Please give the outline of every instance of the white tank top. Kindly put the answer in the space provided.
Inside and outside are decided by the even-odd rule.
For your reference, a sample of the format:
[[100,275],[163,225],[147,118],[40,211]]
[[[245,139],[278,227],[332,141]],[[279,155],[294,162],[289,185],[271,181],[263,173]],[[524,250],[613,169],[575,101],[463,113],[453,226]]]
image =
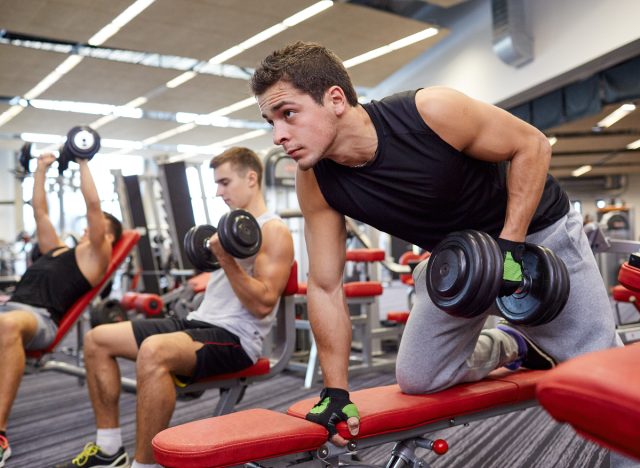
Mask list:
[[[205,292],[204,298],[197,310],[188,314],[187,319],[203,321],[223,328],[239,337],[242,347],[254,363],[262,354],[262,348],[264,339],[271,329],[280,300],[277,301],[272,311],[266,317],[259,319],[246,309],[237,297],[223,269],[221,268],[212,273]],[[253,276],[256,255],[248,258],[235,260],[248,275]],[[273,213],[267,212],[257,218],[260,227],[272,220],[283,222],[279,216]]]

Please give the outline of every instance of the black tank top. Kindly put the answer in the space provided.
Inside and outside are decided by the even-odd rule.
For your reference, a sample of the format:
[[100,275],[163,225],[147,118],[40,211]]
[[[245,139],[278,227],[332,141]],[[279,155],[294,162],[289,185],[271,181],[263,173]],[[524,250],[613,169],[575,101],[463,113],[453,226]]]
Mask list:
[[[474,229],[484,231],[497,238],[504,225],[507,199],[506,176],[507,163],[491,163],[472,158],[453,148],[428,127],[420,115],[415,102],[416,90],[396,94],[379,101],[373,101],[363,106],[371,118],[377,132],[378,147],[372,162],[361,168],[351,168],[327,159],[320,160],[313,169],[321,191],[328,204],[339,212],[430,251],[446,234],[463,229]],[[531,234],[549,226],[566,214],[569,209],[568,197],[553,177],[548,174],[542,197],[528,230]]]
[[27,269],[17,285],[10,300],[38,307],[47,308],[57,325],[62,317],[75,301],[92,288],[92,286],[79,269],[75,256],[75,248],[71,248],[56,256],[52,255],[60,248],[56,248],[43,255]]

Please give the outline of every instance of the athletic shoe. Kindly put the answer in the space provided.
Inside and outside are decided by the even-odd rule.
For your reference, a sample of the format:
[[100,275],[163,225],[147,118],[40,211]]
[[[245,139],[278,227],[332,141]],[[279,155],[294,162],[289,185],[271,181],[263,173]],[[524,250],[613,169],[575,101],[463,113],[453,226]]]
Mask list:
[[1,468],[5,466],[5,462],[11,455],[11,449],[9,445],[9,443],[6,437],[1,435],[0,436],[0,468]]
[[548,354],[544,351],[530,339],[515,329],[501,323],[496,327],[514,338],[518,346],[519,355],[517,359],[504,366],[511,370],[516,370],[521,367],[529,369],[540,370],[547,370],[556,366],[556,361]]
[[129,458],[123,446],[113,455],[105,455],[94,442],[88,442],[85,446],[82,452],[78,455],[70,462],[56,465],[56,468],[106,468],[130,468]]

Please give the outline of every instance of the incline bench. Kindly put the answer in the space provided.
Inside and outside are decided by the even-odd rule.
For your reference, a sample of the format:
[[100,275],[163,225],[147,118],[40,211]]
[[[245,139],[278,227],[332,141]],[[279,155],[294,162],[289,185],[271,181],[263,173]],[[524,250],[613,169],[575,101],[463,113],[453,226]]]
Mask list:
[[[260,466],[307,465],[324,466],[328,465],[337,466],[339,455],[391,442],[397,442],[389,456],[388,466],[398,467],[420,462],[424,468],[428,465],[415,454],[415,447],[432,448],[437,454],[446,452],[446,442],[425,440],[424,435],[437,430],[463,424],[536,405],[535,385],[546,372],[521,370],[515,373],[501,368],[482,381],[458,385],[440,392],[428,395],[404,395],[396,384],[351,392],[351,399],[358,406],[361,417],[360,436],[346,448],[339,448],[327,443],[327,432],[325,428],[305,420],[304,416],[316,402],[317,398],[305,400],[294,404],[286,414],[263,409],[250,409],[219,417],[197,421],[163,430],[152,440],[156,461],[166,467],[223,467],[256,462]],[[339,423],[338,428],[343,437],[348,437],[345,423]]]
[[[82,328],[79,319],[86,308],[90,306],[93,301],[98,301],[100,294],[114,275],[119,267],[129,255],[140,238],[140,234],[134,230],[124,230],[121,237],[113,248],[112,257],[108,268],[101,282],[86,293],[75,302],[63,317],[60,322],[56,336],[52,343],[46,349],[27,351],[29,370],[54,370],[78,376],[84,377],[84,369],[80,369],[80,352],[82,341]],[[74,366],[64,362],[46,359],[64,338],[75,323],[78,335],[77,339],[78,345],[76,352],[78,366]]]

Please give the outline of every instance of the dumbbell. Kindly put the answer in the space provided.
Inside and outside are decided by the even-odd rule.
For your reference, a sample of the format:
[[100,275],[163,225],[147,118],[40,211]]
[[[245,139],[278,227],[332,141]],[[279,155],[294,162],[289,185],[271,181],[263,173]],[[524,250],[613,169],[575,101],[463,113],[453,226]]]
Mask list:
[[25,142],[20,149],[19,162],[24,174],[30,174],[30,162],[32,158],[31,151],[32,147],[32,143],[28,142]]
[[184,238],[184,250],[188,259],[198,271],[213,271],[220,268],[219,261],[211,251],[209,247],[210,239],[217,233],[223,249],[235,258],[241,259],[250,257],[256,254],[260,249],[262,238],[260,227],[256,219],[248,211],[237,209],[222,215],[217,227],[206,225],[194,226],[186,234]]
[[58,168],[60,176],[67,169],[70,161],[76,162],[80,159],[91,160],[100,148],[100,136],[95,130],[88,126],[75,126],[68,132],[66,141],[59,151]]
[[520,325],[536,326],[550,322],[559,314],[567,302],[570,290],[569,274],[565,264],[553,251],[543,246],[526,243],[522,262],[523,280],[518,290],[509,296],[498,296],[503,280],[503,255],[496,241],[489,235],[479,231],[468,230],[451,233],[433,249],[427,265],[426,276],[426,283],[429,296],[436,306],[453,316],[471,318],[482,314],[495,302],[500,314],[509,322]]
[[143,314],[148,317],[155,317],[161,315],[164,308],[164,301],[160,295],[149,293],[127,292],[121,298],[120,302],[124,310],[129,310],[134,309],[138,312]]

